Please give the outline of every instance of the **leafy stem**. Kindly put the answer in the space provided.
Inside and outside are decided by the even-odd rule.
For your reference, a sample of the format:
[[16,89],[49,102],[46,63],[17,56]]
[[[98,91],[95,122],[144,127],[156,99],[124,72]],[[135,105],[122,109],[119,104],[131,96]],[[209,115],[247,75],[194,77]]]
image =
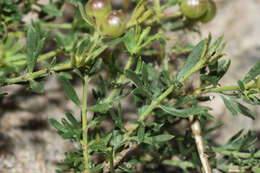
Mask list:
[[[123,73],[121,73],[117,81],[115,82],[121,84],[124,80],[126,77],[125,71],[129,69],[133,63],[134,61],[134,57],[133,56],[129,57],[129,58],[125,66]],[[105,100],[104,102],[108,103],[112,101],[112,100],[115,96],[117,93],[119,89],[117,88],[116,88],[112,90],[110,94]]]
[[[225,86],[216,88],[212,88],[206,89],[203,91],[200,92],[202,93],[217,92],[231,91],[235,91],[240,89],[239,86],[235,85],[231,85],[233,86]],[[247,89],[256,88],[257,86],[255,82],[253,81],[245,85],[245,89]]]
[[[165,92],[164,91],[161,95],[151,102],[151,103],[143,113],[139,116],[138,121],[144,121],[150,114],[167,96],[173,92],[176,87],[175,85],[171,85]],[[181,83],[183,83],[186,79],[199,70],[203,67],[204,67],[205,63],[201,63],[205,61],[201,60],[197,63],[197,64],[186,73],[179,81]],[[126,132],[126,139],[130,139],[129,138],[139,126],[137,123],[127,134]]]
[[87,97],[88,83],[89,81],[88,76],[89,75],[85,74],[83,82],[83,92],[82,109],[82,127],[83,139],[82,143],[83,153],[84,163],[85,169],[85,173],[90,173],[89,165],[88,150],[88,146],[87,135],[88,131],[87,126]]
[[59,64],[51,68],[46,68],[35,72],[29,73],[25,73],[27,74],[16,77],[7,79],[2,83],[0,83],[0,86],[8,85],[23,82],[25,82],[39,77],[48,75],[48,73],[54,71],[54,72],[68,70],[72,68],[71,63],[69,62],[63,64]]

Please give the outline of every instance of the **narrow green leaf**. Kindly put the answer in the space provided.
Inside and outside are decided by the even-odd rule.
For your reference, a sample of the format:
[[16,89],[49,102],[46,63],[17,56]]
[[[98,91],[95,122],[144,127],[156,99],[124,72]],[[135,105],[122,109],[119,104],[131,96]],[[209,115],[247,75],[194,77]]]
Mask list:
[[125,46],[130,54],[133,55],[135,52],[135,47],[136,43],[135,36],[135,31],[132,27],[124,36],[124,37],[123,41]]
[[208,107],[199,106],[187,108],[188,109],[177,109],[173,107],[164,106],[160,106],[163,110],[171,115],[183,118],[187,118],[191,115],[201,114],[205,113],[209,110],[211,109]]
[[164,164],[177,167],[186,168],[194,168],[196,167],[192,162],[180,160],[164,160],[163,163]]
[[88,23],[88,24],[92,26],[92,22],[90,22],[90,21],[86,14],[83,6],[81,2],[78,2],[78,7],[81,15],[84,21]]
[[61,17],[63,14],[63,12],[57,8],[58,7],[54,4],[56,3],[49,3],[51,4],[44,5],[42,6],[42,10],[52,16]]
[[151,27],[148,27],[144,29],[140,36],[138,41],[137,46],[140,46],[142,42],[148,35],[150,33]]
[[88,110],[95,112],[104,113],[105,113],[110,109],[113,104],[111,103],[100,103],[102,104],[97,104],[88,108]]
[[244,83],[240,80],[238,80],[237,83],[241,91],[245,91],[245,87]]
[[121,145],[122,147],[123,141],[123,137],[119,132],[118,130],[113,130],[113,137],[114,151],[116,151]]
[[246,116],[254,120],[256,116],[254,112],[253,112],[249,109],[243,105],[237,102],[236,105],[237,111]]
[[30,88],[32,88],[35,92],[39,93],[43,93],[44,89],[44,84],[46,83],[42,82],[38,82],[34,80],[30,80],[29,82],[30,84]]
[[255,119],[255,115],[256,116],[254,112],[253,112],[249,109],[243,105],[241,103],[237,102],[229,97],[224,95],[221,95],[222,100],[223,98],[224,103],[228,109],[229,109],[232,114],[233,115],[237,115],[238,112],[252,119]]
[[228,109],[232,114],[232,115],[236,116],[237,115],[237,111],[234,106],[236,103],[233,102],[235,101],[232,101],[229,97],[222,95],[220,95],[224,103]]
[[259,75],[260,75],[260,59],[250,70],[245,76],[243,80],[243,82],[247,83],[254,79]]
[[108,45],[103,45],[103,46],[97,49],[93,52],[92,52],[90,56],[92,60],[93,59],[94,59],[98,56],[106,49],[107,49]]
[[139,143],[143,142],[145,134],[145,126],[141,123],[137,132],[138,141]]
[[126,73],[127,77],[133,81],[136,85],[138,87],[143,88],[143,84],[139,77],[135,72],[131,70],[127,70]]
[[154,40],[161,38],[163,36],[159,33],[156,34],[148,38],[142,45],[138,47],[138,51],[136,52],[138,52],[143,48],[149,44]]
[[80,129],[81,127],[81,125],[71,113],[67,112],[65,114],[68,119],[74,126],[75,127]]
[[211,47],[208,53],[210,57],[211,56],[212,56],[216,51],[221,44],[223,39],[223,36],[222,36],[218,37],[218,38]]
[[99,59],[96,60],[94,64],[93,64],[89,73],[90,76],[95,75],[98,71],[99,73],[100,68],[101,69],[103,61],[100,57]]
[[125,130],[125,128],[123,122],[123,114],[121,104],[119,101],[118,106],[118,119],[119,125],[121,129]]
[[166,142],[174,138],[174,136],[169,134],[163,134],[161,135],[153,136],[153,140],[156,142]]
[[26,40],[27,46],[27,65],[29,72],[33,72],[35,65],[37,61],[36,50],[38,45],[39,39],[38,35],[36,31],[33,26],[31,26],[28,31],[27,34],[27,42]]
[[52,126],[58,130],[62,132],[66,132],[66,130],[62,124],[61,124],[56,120],[52,118],[49,119],[49,120]]
[[195,66],[199,61],[204,50],[204,45],[205,47],[206,42],[207,41],[203,40],[197,44],[192,50],[192,51],[189,55],[185,63],[178,73],[176,79],[179,80],[183,77],[185,76],[185,74],[191,70],[193,66]]
[[68,98],[72,100],[77,106],[80,106],[81,104],[79,99],[74,89],[69,81],[64,75],[60,74],[59,77],[59,78],[61,82],[62,87],[63,87]]

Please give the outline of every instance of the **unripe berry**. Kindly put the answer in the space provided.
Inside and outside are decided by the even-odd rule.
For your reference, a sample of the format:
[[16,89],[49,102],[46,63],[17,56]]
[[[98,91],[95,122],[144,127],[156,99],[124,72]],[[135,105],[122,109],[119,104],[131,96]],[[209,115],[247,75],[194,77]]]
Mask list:
[[99,20],[103,18],[111,11],[111,7],[110,0],[89,0],[86,5],[85,8],[87,16],[91,18],[95,17],[97,21],[98,20]]
[[126,28],[126,17],[124,13],[120,10],[118,11],[113,11],[107,15],[104,22],[103,23],[102,28],[106,36],[111,38],[115,38],[120,36],[125,32]]
[[208,6],[208,10],[206,12],[200,19],[201,22],[206,23],[210,21],[215,17],[217,9],[215,2],[211,0],[209,0]]
[[208,9],[208,0],[182,0],[180,5],[182,13],[184,13],[182,14],[188,18],[195,19],[196,19],[202,16]]

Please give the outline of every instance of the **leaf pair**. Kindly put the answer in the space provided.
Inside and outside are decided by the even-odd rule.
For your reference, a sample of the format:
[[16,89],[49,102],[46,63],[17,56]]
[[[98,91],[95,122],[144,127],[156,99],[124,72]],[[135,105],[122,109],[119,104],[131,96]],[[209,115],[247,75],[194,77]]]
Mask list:
[[44,45],[49,33],[48,33],[41,38],[40,37],[40,31],[38,31],[32,26],[30,26],[27,33],[27,42],[26,40],[27,48],[26,46],[27,54],[27,67],[29,72],[33,72],[34,69],[37,61],[38,56],[39,56],[42,49],[43,49]]
[[151,32],[151,27],[148,27],[141,31],[141,27],[139,26],[137,26],[135,30],[132,28],[126,33],[123,39],[125,46],[128,51],[131,55],[135,55],[139,54],[142,49],[148,45],[154,40],[158,39],[159,38],[163,36],[159,33],[155,34],[156,35],[149,36],[150,30]]
[[224,103],[228,109],[232,114],[234,116],[235,116],[239,113],[238,112],[252,119],[255,119],[255,115],[256,116],[254,112],[253,112],[245,106],[240,103],[236,101],[235,100],[232,96],[228,95],[220,94],[222,95],[220,95]]

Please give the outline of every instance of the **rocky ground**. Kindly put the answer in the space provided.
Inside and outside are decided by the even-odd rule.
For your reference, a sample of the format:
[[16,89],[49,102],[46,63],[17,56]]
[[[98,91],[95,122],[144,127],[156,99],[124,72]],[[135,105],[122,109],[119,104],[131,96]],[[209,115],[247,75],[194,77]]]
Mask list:
[[[11,86],[0,89],[11,93],[3,101],[0,106],[0,173],[54,173],[56,165],[63,157],[63,153],[71,149],[71,144],[60,139],[53,128],[48,124],[48,118],[53,117],[60,119],[65,111],[69,111],[78,115],[79,113],[71,102],[67,101],[65,95],[56,79],[50,79],[46,85],[46,91],[43,95],[33,94],[19,86]],[[226,51],[228,55],[226,58],[232,59],[231,68],[227,76],[223,79],[222,84],[233,84],[245,74],[255,62],[260,59],[260,0],[218,0],[218,13],[215,19],[210,23],[202,27],[202,37],[206,37],[209,31],[215,38],[224,33],[224,37],[227,43]],[[232,117],[229,112],[225,109],[221,100],[217,98],[211,104],[216,105],[213,114],[220,121],[224,122],[223,132],[219,132],[216,141],[219,143],[223,143],[235,133],[244,127],[245,131],[251,129],[256,130],[260,137],[260,109],[252,108],[258,115],[257,119],[253,121],[242,116]],[[195,35],[191,35],[190,40],[195,43],[199,38]],[[81,87],[76,87],[79,91]]]

